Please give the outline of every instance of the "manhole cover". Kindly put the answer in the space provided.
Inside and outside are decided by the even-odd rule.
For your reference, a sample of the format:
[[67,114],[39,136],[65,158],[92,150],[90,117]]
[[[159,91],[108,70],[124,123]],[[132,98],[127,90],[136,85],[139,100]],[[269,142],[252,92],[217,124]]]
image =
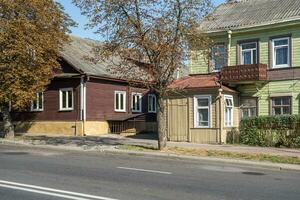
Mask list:
[[264,173],[256,172],[242,172],[242,174],[248,175],[252,175],[259,176],[266,175]]

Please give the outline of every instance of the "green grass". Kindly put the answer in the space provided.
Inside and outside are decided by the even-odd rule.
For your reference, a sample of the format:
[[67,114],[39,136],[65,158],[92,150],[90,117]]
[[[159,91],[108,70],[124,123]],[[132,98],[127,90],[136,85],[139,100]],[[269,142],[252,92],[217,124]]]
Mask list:
[[[200,156],[214,157],[225,158],[244,159],[245,160],[266,161],[274,163],[295,164],[300,164],[300,158],[296,157],[287,156],[283,156],[264,154],[260,154],[240,153],[232,152],[216,150],[212,150],[189,148],[174,147],[170,147],[161,151],[162,152],[175,154],[179,155]],[[127,145],[119,145],[118,148],[123,150],[142,151],[158,151],[158,149],[151,146],[135,145],[129,145],[125,144]]]

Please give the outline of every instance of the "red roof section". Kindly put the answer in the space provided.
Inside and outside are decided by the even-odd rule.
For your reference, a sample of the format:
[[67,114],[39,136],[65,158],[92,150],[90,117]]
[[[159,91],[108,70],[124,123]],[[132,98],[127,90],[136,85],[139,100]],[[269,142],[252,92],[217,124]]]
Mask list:
[[[203,89],[216,88],[220,88],[220,84],[216,75],[217,74],[206,74],[204,75],[192,75],[186,76],[176,80],[170,85],[169,86],[170,89]],[[222,85],[222,89],[226,91],[232,92],[236,92],[236,91],[226,86]]]

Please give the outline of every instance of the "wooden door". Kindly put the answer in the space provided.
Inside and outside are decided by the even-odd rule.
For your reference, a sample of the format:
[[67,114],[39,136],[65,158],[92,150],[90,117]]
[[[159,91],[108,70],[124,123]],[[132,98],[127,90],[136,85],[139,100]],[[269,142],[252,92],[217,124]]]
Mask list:
[[171,141],[181,141],[183,142],[188,141],[188,102],[187,98],[182,98],[178,99],[169,99],[168,102],[168,139]]

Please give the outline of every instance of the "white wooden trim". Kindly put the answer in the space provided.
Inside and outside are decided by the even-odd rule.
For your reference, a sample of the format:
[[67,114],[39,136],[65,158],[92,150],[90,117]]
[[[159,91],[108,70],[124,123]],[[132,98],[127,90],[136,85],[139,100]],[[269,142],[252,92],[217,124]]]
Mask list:
[[[62,111],[72,111],[74,108],[74,95],[73,88],[61,88],[59,91],[59,110]],[[68,99],[69,101],[68,97],[69,98],[67,94],[66,99],[66,104],[67,108],[63,108],[62,105],[63,105],[62,98],[62,92],[67,92],[70,91],[72,92],[72,107],[69,107],[68,102],[69,102]]]
[[33,108],[33,101],[31,101],[31,105],[30,110],[32,112],[39,112],[44,111],[44,92],[37,92],[36,94],[37,106],[39,104],[38,95],[38,93],[41,93],[42,95],[42,108],[41,109],[39,108]]
[[[211,95],[195,95],[194,98],[194,128],[211,128],[212,126],[212,117],[211,100]],[[208,115],[209,113],[208,121],[209,119],[208,123],[208,126],[200,126],[198,123],[199,119],[198,118],[198,104],[197,100],[202,98],[203,99],[208,99],[209,103],[208,101]]]
[[[115,91],[114,94],[114,111],[117,112],[126,112],[126,91]],[[124,95],[123,98],[123,109],[117,109],[116,106],[117,106],[116,103],[116,96],[117,94],[121,94]],[[119,108],[121,104],[119,103],[118,102],[119,106]]]
[[[224,105],[225,103],[224,108],[224,126],[227,127],[233,127],[233,123],[234,119],[233,116],[234,118],[233,112],[234,114],[234,100],[232,95],[224,95]],[[232,109],[230,114],[231,116],[231,121],[230,125],[227,125],[226,122],[226,99],[231,99],[232,101]]]
[[[272,40],[272,51],[273,55],[272,56],[273,60],[272,64],[273,62],[273,68],[286,68],[291,66],[290,59],[291,50],[291,46],[290,37],[285,37],[281,38],[277,38]],[[288,49],[288,55],[287,59],[288,63],[287,64],[277,65],[276,64],[276,54],[274,42],[276,41],[285,40],[285,38],[288,42],[288,45],[287,43]],[[285,46],[287,45],[283,45],[281,46]]]

